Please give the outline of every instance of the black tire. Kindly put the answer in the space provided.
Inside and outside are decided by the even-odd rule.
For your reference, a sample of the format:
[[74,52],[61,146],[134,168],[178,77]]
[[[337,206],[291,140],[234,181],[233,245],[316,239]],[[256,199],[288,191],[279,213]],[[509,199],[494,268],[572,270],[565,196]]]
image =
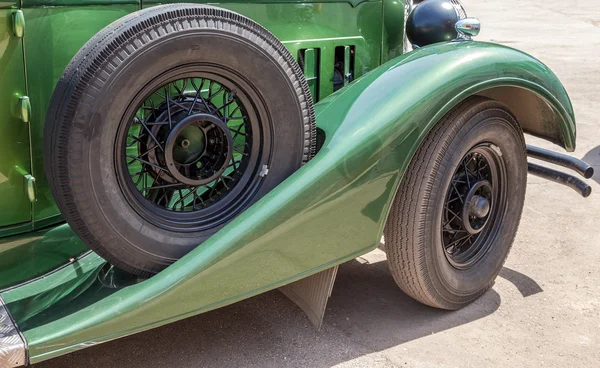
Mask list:
[[[316,130],[312,99],[302,72],[290,53],[272,34],[251,20],[234,12],[210,6],[178,4],[145,9],[120,19],[95,35],[74,57],[58,83],[51,100],[45,127],[45,166],[51,189],[60,210],[75,232],[97,253],[121,269],[143,276],[157,273],[203,242],[312,158],[315,150]],[[171,110],[177,103],[180,116],[191,105],[188,115],[211,115],[216,121],[212,124],[211,117],[193,122],[195,129],[206,128],[199,151],[213,165],[205,169],[200,161],[193,168],[195,183],[214,174],[212,187],[218,196],[209,195],[209,204],[197,204],[198,186],[193,194],[191,185],[162,175],[166,167],[147,170],[168,160],[170,134],[184,119],[171,123]],[[186,82],[203,81],[195,90],[201,97],[207,80],[223,86],[223,102],[236,100],[244,129],[243,156],[236,166],[233,160],[236,136],[228,125],[230,111],[212,104],[213,84],[209,88],[205,110],[197,96],[192,104]],[[142,190],[130,183],[129,139],[137,139],[135,145],[149,149],[153,134],[163,156],[147,165],[148,152],[136,154],[142,170],[139,176],[151,176],[153,187]],[[152,103],[151,114],[158,126],[157,111],[168,111],[169,131],[140,132],[138,137],[130,138],[131,125],[139,124],[146,127],[136,115],[148,102]],[[186,200],[173,204],[174,192],[165,198],[148,200],[150,190],[166,191],[159,183],[187,190],[194,202],[190,210]],[[162,84],[168,90],[184,83],[178,96],[172,98],[165,89],[162,105],[156,107],[153,102]],[[215,168],[225,168],[230,159],[237,176],[232,179]],[[224,151],[208,152],[210,130],[219,136],[209,142]],[[228,186],[224,178],[235,183]],[[211,187],[204,185],[203,194]],[[227,159],[218,159],[220,152]],[[159,134],[165,137],[161,144]]]
[[[400,186],[385,227],[385,247],[391,272],[397,284],[406,294],[427,305],[441,309],[456,310],[472,302],[492,286],[508,255],[516,234],[522,212],[526,187],[527,164],[524,138],[520,127],[506,106],[498,102],[474,96],[463,102],[444,117],[428,135],[412,159]],[[473,205],[464,207],[462,201]]]

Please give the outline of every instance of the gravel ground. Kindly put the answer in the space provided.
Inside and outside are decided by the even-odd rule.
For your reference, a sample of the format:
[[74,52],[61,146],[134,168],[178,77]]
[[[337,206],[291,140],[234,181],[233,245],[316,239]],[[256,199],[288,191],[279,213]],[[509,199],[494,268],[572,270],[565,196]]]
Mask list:
[[[301,311],[276,290],[228,307],[147,332],[95,347],[40,364],[35,368],[82,367],[227,367],[433,367],[594,367],[600,365],[600,224],[597,217],[600,212],[600,130],[596,109],[600,104],[600,8],[595,0],[564,1],[560,0],[464,0],[469,14],[482,20],[483,30],[478,40],[497,42],[521,49],[539,58],[552,68],[563,81],[572,98],[578,118],[578,147],[574,155],[596,166],[593,197],[583,199],[569,189],[533,177],[529,179],[527,199],[522,223],[512,252],[493,289],[467,308],[456,312],[445,312],[423,306],[413,301],[397,289],[386,266],[385,255],[379,250],[341,266],[321,331],[315,331]],[[531,143],[553,148],[549,143],[531,139]]]

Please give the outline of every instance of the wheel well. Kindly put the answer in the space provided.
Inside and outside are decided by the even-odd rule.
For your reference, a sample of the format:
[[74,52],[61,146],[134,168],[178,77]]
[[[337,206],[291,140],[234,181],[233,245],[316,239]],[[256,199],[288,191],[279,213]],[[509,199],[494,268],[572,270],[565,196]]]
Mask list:
[[505,104],[515,116],[517,120],[520,124],[524,132],[547,140],[567,149],[561,126],[562,122],[562,118],[547,101],[537,94],[529,90],[523,88],[511,86],[494,87],[480,92],[476,95],[487,97],[496,100]]

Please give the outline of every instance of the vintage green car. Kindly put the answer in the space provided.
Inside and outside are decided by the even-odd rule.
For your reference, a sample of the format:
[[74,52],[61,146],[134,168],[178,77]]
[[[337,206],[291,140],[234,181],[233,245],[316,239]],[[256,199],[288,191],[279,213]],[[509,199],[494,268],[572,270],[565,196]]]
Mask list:
[[457,0],[428,0],[418,3],[399,0],[221,0],[207,5],[201,0],[170,4],[168,0],[3,0],[0,9],[0,368],[23,366],[198,314],[278,287],[303,308],[318,326],[339,264],[384,245],[393,278],[404,292],[428,306],[452,310],[467,305],[490,288],[508,254],[520,222],[528,172],[569,186],[588,197],[591,187],[574,176],[526,161],[528,156],[561,165],[588,179],[594,170],[582,160],[525,145],[524,132],[548,140],[569,151],[575,150],[576,131],[573,109],[563,85],[543,63],[524,53],[501,45],[473,41],[481,26]]

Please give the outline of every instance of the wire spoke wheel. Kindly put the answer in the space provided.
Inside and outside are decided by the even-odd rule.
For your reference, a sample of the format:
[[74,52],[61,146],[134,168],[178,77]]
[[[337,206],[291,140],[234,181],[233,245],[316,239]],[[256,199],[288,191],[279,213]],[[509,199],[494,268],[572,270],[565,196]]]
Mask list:
[[453,175],[446,195],[441,219],[442,243],[448,261],[456,268],[468,268],[479,260],[489,248],[495,236],[503,216],[506,198],[504,190],[505,170],[502,158],[498,153],[498,148],[490,144],[481,144],[472,149],[464,156]]
[[75,56],[60,80],[53,95],[45,127],[45,156],[50,186],[58,205],[70,226],[92,250],[120,269],[142,276],[156,274],[214,236],[230,222],[280,184],[314,156],[316,145],[315,115],[309,88],[302,71],[287,48],[270,32],[249,18],[219,7],[193,4],[169,4],[144,9],[119,19],[98,33]]
[[115,151],[115,160],[120,161],[123,189],[129,193],[139,213],[157,225],[193,231],[204,226],[203,222],[208,222],[208,226],[217,225],[237,212],[251,196],[252,189],[261,182],[260,168],[268,163],[270,147],[268,137],[261,128],[259,110],[252,102],[252,95],[235,82],[244,83],[242,79],[234,73],[225,76],[222,70],[218,74],[199,65],[165,82],[153,83],[145,89],[150,91],[134,109],[132,116],[127,119]]
[[524,203],[527,177],[527,159],[523,134],[517,121],[506,106],[499,102],[482,97],[471,97],[462,102],[446,114],[430,132],[412,159],[397,193],[384,230],[388,263],[395,281],[403,291],[420,302],[438,308],[453,310],[462,308],[489,290],[508,256],[516,234]]

